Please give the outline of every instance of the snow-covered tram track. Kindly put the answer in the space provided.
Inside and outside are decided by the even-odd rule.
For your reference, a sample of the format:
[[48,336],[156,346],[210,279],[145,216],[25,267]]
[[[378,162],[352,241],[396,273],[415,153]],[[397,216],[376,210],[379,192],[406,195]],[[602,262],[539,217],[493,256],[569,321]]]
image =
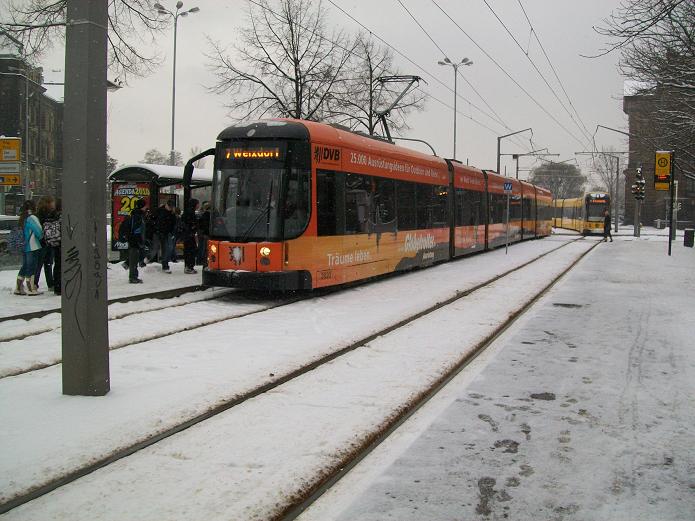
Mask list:
[[[246,294],[229,290],[219,290],[213,294],[190,302],[168,301],[161,303],[154,302],[144,309],[130,308],[109,310],[109,349],[114,350],[169,336],[257,313],[296,302],[308,296],[304,295],[265,299],[249,298]],[[0,379],[19,375],[57,365],[62,362],[60,347],[61,338],[60,315],[53,322],[46,324],[36,324],[34,331],[8,332],[0,335]]]
[[541,260],[547,256],[576,241],[564,242],[564,243],[494,276],[463,290],[457,291],[452,295],[405,318],[348,344],[318,357],[292,370],[277,376],[271,373],[272,379],[231,398],[220,402],[204,411],[159,432],[119,448],[100,458],[92,458],[88,463],[72,469],[49,481],[34,487],[7,500],[0,507],[0,512],[4,512],[70,484],[80,478],[111,465],[128,456],[132,455],[217,416],[262,395],[271,394],[283,386],[356,350],[384,336],[402,329],[412,323],[485,288],[489,288],[505,278]]

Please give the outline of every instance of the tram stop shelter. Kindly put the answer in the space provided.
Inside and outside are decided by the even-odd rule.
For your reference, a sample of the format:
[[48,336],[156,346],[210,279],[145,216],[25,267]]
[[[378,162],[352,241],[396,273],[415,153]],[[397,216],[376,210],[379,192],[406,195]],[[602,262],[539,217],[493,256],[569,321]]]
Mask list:
[[[134,164],[121,167],[110,174],[109,179],[111,186],[111,252],[120,252],[123,259],[128,247],[126,242],[119,241],[119,229],[121,224],[130,214],[137,200],[143,199],[148,209],[154,210],[166,201],[170,200],[174,201],[176,207],[181,207],[183,203],[183,186],[184,166],[178,166],[147,164]],[[195,167],[190,185],[195,198],[197,191],[208,189],[203,196],[210,197],[210,187],[212,186],[213,174],[212,170],[206,170]]]

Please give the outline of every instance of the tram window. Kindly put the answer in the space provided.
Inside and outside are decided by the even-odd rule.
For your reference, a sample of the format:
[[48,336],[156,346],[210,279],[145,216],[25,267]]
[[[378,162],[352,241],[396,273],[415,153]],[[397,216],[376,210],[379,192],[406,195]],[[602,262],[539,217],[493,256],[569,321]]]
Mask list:
[[310,177],[304,169],[293,167],[288,169],[287,173],[283,211],[284,223],[284,239],[290,239],[296,237],[303,232],[308,222],[310,210]]
[[393,179],[379,178],[373,178],[376,187],[374,198],[375,223],[392,223],[396,218],[396,203],[395,182]]
[[465,198],[465,190],[456,187],[455,192],[455,226],[463,226],[467,221],[467,206]]
[[464,212],[464,216],[463,225],[475,226],[481,223],[483,193],[481,192],[468,190],[464,191],[465,195],[465,204],[467,208]]
[[433,186],[433,210],[432,215],[433,221],[432,223],[433,227],[444,227],[448,226],[447,212],[448,208],[448,186]]
[[317,171],[317,231],[319,236],[338,235],[338,226],[336,196],[336,179],[335,172],[323,171]]
[[397,196],[398,230],[410,230],[417,229],[416,200],[416,184],[411,182],[401,181],[396,182]]
[[355,174],[346,174],[345,179],[345,230],[346,234],[366,233],[368,230],[368,221],[372,204],[372,197],[373,197],[371,184],[366,176]]

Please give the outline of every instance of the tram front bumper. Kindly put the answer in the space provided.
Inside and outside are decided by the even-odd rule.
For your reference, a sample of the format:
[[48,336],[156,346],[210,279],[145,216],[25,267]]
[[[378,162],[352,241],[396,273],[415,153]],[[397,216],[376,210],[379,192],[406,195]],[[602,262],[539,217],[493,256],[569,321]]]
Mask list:
[[312,282],[310,273],[306,271],[260,272],[229,270],[211,270],[208,268],[204,268],[202,276],[203,285],[210,286],[232,287],[237,288],[270,291],[278,291],[301,290],[312,289]]

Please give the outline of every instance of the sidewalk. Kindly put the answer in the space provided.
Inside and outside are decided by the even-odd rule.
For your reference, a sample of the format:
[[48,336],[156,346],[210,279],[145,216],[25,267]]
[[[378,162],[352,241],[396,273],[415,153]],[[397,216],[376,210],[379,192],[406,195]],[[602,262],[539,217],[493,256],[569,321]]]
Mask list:
[[[201,284],[201,267],[196,268],[200,272],[196,275],[185,275],[183,261],[170,264],[172,274],[162,273],[160,264],[154,263],[139,269],[143,284],[129,284],[127,271],[123,269],[120,263],[107,265],[108,297],[110,301],[117,299],[156,292],[196,286]],[[16,282],[17,270],[1,270],[0,277],[0,319],[40,312],[59,311],[62,300],[51,291],[47,290],[43,272],[40,283],[40,289],[43,293],[37,296],[17,296],[13,295]]]
[[486,354],[461,375],[300,517],[300,521],[359,521],[396,519],[400,521],[503,520],[687,521],[695,517],[695,352],[692,339],[695,304],[695,250],[674,243],[673,257],[666,256],[665,243],[621,237],[611,244],[601,245],[536,305],[535,309],[495,342]]

